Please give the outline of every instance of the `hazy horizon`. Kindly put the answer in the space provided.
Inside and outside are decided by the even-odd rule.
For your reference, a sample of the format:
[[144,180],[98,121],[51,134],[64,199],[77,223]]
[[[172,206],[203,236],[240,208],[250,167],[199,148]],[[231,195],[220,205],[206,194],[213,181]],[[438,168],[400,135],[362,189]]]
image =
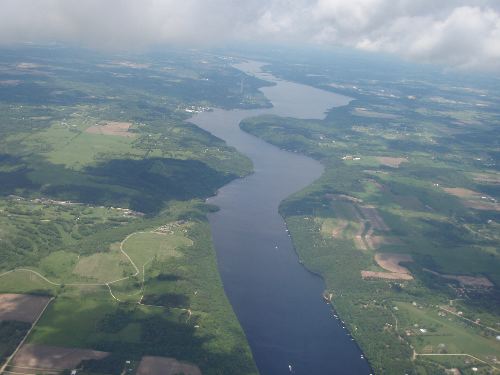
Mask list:
[[188,0],[183,2],[151,0],[144,1],[122,0],[99,1],[53,0],[3,0],[0,14],[0,44],[62,42],[100,49],[143,50],[153,45],[174,44],[189,47],[221,46],[235,41],[284,43],[290,45],[313,45],[325,47],[342,47],[354,50],[391,54],[413,62],[438,64],[452,69],[500,72],[500,3],[493,0],[448,0],[437,3],[430,0],[413,1],[365,0],[344,1],[340,0],[252,0],[244,2],[221,0],[206,2],[199,0]]

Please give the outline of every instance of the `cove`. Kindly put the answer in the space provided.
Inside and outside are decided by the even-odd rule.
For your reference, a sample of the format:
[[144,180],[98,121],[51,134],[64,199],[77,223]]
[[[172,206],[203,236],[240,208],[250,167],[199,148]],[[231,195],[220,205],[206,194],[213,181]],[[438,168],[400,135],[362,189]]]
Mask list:
[[279,79],[260,70],[261,64],[254,61],[234,66],[246,73],[276,84],[260,89],[273,105],[272,109],[228,110],[217,109],[195,115],[189,121],[218,137],[251,159],[254,166],[254,173],[244,178],[236,180],[220,189],[208,202],[218,206],[221,210],[208,215],[217,256],[218,265],[225,291],[246,334],[258,368],[262,375],[299,374],[307,375],[352,374],[369,374],[371,370],[358,347],[322,298],[325,285],[320,277],[310,272],[299,262],[284,221],[278,212],[280,201],[314,182],[323,172],[323,166],[313,159],[294,153],[284,151],[241,130],[238,125],[243,119],[265,114],[307,119],[323,119],[328,109],[348,104],[351,98],[299,84]]

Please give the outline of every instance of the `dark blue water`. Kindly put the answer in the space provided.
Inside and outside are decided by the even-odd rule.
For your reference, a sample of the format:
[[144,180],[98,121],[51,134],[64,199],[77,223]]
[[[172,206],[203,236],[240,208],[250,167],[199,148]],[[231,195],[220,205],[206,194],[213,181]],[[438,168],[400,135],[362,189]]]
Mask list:
[[278,212],[279,203],[288,196],[310,184],[322,174],[324,168],[317,161],[297,154],[286,152],[240,130],[238,125],[242,119],[262,114],[272,114],[300,118],[323,118],[326,110],[333,107],[347,104],[351,99],[307,86],[279,80],[259,72],[259,64],[251,63],[237,66],[248,73],[276,82],[276,86],[264,88],[262,92],[271,100],[275,108],[264,110],[218,110],[197,114],[190,121],[225,141],[253,160],[255,173],[243,179],[236,180],[222,188],[210,202],[220,207],[219,211],[209,216],[219,267],[225,290],[247,337],[261,375],[281,375],[290,374],[289,364],[294,374],[313,375],[344,374],[370,374],[369,364],[361,356],[361,352],[346,331],[334,317],[330,306],[323,301],[322,296],[325,286],[321,278],[309,272],[300,264],[282,218]]

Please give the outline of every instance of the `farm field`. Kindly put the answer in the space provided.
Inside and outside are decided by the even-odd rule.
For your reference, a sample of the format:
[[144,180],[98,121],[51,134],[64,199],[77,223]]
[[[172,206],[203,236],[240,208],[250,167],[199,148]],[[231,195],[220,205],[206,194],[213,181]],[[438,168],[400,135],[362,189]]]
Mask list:
[[453,354],[463,360],[463,364],[467,367],[481,367],[485,370],[499,369],[495,359],[500,348],[500,343],[488,329],[468,323],[459,317],[447,312],[445,308],[425,307],[407,303],[395,303],[398,310],[396,314],[400,320],[399,328],[407,336],[414,347],[415,353],[423,358],[428,354],[436,355],[443,354],[438,360],[445,363],[448,355]]
[[16,294],[0,294],[0,321],[17,321],[29,323],[33,323],[43,310],[50,300],[48,297],[30,295]]
[[109,353],[80,349],[72,349],[56,347],[52,347],[39,345],[24,345],[11,362],[6,371],[33,374],[44,373],[59,373],[69,368],[75,368],[83,360],[89,360],[93,359],[97,360],[105,358]]
[[174,375],[180,373],[188,375],[201,375],[200,370],[195,366],[188,364],[179,362],[175,360],[167,358],[157,357],[144,357],[141,361],[137,370],[137,375],[158,375],[162,374],[167,375]]
[[7,360],[12,354],[21,342],[22,340],[28,332],[31,326],[31,324],[25,322],[13,321],[6,321],[2,320],[0,323],[0,332],[2,339],[0,343],[0,368],[4,365]]

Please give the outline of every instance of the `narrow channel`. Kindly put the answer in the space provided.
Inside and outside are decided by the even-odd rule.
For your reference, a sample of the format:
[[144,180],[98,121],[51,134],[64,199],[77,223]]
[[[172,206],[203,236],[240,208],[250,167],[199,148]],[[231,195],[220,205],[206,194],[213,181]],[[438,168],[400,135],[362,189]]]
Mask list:
[[220,207],[219,211],[209,215],[209,219],[217,255],[219,269],[226,293],[245,332],[261,375],[283,375],[292,373],[298,375],[369,374],[371,370],[358,347],[338,320],[334,318],[331,307],[323,301],[322,296],[325,286],[322,279],[308,271],[300,264],[282,217],[278,214],[278,206],[282,200],[310,184],[322,175],[323,167],[319,162],[304,156],[284,151],[240,130],[239,124],[243,119],[263,114],[272,114],[294,118],[321,119],[330,108],[348,104],[351,98],[295,83],[281,80],[260,70],[262,64],[251,62],[235,66],[240,70],[277,84],[260,89],[274,106],[269,109],[243,110],[216,110],[197,114],[190,121],[225,141],[252,160],[254,167],[254,174],[224,186],[209,202]]

